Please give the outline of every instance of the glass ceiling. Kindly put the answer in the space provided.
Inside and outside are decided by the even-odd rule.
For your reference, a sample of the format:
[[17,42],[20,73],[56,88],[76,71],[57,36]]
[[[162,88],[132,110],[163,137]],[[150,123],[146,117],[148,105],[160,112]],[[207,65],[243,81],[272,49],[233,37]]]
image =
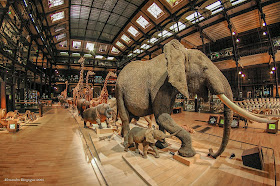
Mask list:
[[149,13],[151,13],[152,16],[157,19],[161,17],[164,13],[161,9],[156,3],[154,3],[147,9]]
[[85,38],[85,40],[94,40],[98,42],[103,42],[112,43],[114,39],[120,31],[133,14],[144,1],[144,0],[89,0],[71,0],[70,13],[71,37],[75,38]]

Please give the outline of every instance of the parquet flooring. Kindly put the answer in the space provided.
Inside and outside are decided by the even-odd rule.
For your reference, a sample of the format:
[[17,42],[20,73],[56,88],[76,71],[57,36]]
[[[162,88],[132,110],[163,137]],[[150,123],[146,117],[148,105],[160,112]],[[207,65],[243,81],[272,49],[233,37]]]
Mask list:
[[24,127],[26,128],[14,134],[0,134],[0,185],[9,185],[13,184],[22,185],[26,185],[31,183],[23,181],[11,182],[13,181],[4,181],[6,178],[11,179],[17,179],[22,180],[20,178],[33,179],[32,184],[65,185],[100,185],[91,166],[91,164],[86,160],[89,159],[85,149],[85,147],[78,133],[77,126],[70,113],[60,107],[56,107],[42,117],[34,122],[39,126]]

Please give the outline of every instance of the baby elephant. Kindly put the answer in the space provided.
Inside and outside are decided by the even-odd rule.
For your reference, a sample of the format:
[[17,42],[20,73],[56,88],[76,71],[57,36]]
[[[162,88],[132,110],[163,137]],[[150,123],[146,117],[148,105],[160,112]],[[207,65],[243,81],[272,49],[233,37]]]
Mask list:
[[112,116],[112,114],[111,114],[113,111],[111,107],[107,104],[100,104],[96,106],[91,108],[86,109],[81,115],[84,120],[84,128],[88,128],[86,126],[86,122],[95,123],[97,123],[98,124],[100,129],[102,129],[101,122],[105,121],[106,119],[106,123],[108,128],[110,127],[109,120]]
[[126,139],[124,140],[129,142],[126,144],[125,145],[125,151],[128,151],[128,147],[133,144],[133,141],[135,143],[136,147],[136,153],[139,153],[138,147],[138,143],[142,143],[143,145],[143,150],[144,158],[147,158],[147,151],[149,146],[151,146],[155,152],[156,154],[155,158],[159,158],[159,153],[155,145],[157,139],[158,140],[162,142],[163,142],[164,139],[175,135],[179,132],[180,132],[180,130],[171,135],[167,135],[163,133],[163,132],[159,130],[147,129],[137,127],[133,127],[125,137]]

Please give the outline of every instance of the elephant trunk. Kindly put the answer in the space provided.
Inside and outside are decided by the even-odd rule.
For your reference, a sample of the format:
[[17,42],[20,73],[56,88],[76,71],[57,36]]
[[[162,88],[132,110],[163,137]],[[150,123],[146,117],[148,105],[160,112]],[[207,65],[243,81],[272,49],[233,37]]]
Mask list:
[[170,135],[165,135],[165,138],[169,138],[173,136],[177,135],[177,133],[178,133],[183,129],[181,129],[179,130],[174,133]]
[[[217,152],[215,153],[214,153],[212,148],[209,149],[209,153],[208,155],[214,158],[216,158],[223,153],[228,143],[230,135],[231,125],[233,117],[233,111],[226,105],[224,105],[224,125],[222,141],[220,146]],[[222,91],[224,93],[226,97],[228,97],[229,100],[233,101],[233,97],[232,93],[231,88],[227,80],[222,74],[221,72],[216,72],[221,75],[219,75],[219,79],[213,78],[212,80],[211,77],[209,82],[211,87],[210,90],[212,94],[220,95]]]
[[112,116],[113,115],[109,113],[111,112],[112,114],[113,110],[114,109],[109,108],[111,109],[107,109],[105,113],[105,115],[107,118],[111,118]]

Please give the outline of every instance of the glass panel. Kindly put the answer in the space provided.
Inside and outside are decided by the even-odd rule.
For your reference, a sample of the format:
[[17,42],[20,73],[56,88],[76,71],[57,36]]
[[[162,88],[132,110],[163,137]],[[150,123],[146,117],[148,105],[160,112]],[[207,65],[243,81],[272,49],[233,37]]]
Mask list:
[[149,27],[150,23],[142,16],[140,16],[136,21],[139,25],[145,29]]
[[144,44],[140,47],[144,49],[149,49],[150,47],[150,45]]
[[81,47],[81,42],[79,41],[73,41],[73,48],[78,49],[82,48]]
[[147,9],[150,14],[151,12],[151,15],[155,17],[157,19],[161,17],[164,13],[157,5],[158,4],[154,3]]
[[107,57],[107,60],[114,60],[114,57]]
[[60,55],[68,55],[68,52],[60,52]]
[[222,11],[222,5],[220,1],[216,1],[216,2],[205,7],[207,9],[211,11],[213,15],[214,14],[217,13],[221,11]]
[[134,36],[135,37],[136,37],[140,34],[139,33],[133,26],[131,26],[128,28],[128,32]]
[[181,2],[183,1],[181,0],[165,0],[173,7],[177,5]]
[[94,43],[89,43],[89,41],[86,45],[86,50],[93,51],[94,49]]
[[150,41],[148,42],[153,44],[159,40],[156,38],[152,38],[149,40]]
[[65,41],[63,41],[59,43],[59,46],[62,47],[67,47],[67,40]]
[[178,32],[178,25],[179,27],[179,31],[180,31],[186,28],[186,24],[185,26],[182,22],[177,22],[179,23],[176,23],[170,27],[170,30],[173,30],[174,32]]
[[247,0],[231,0],[229,1],[233,4],[231,5],[234,6]]
[[200,21],[204,19],[204,16],[203,18],[199,12],[194,12],[194,13],[186,17],[186,19],[193,23],[193,25],[196,21],[196,20]]
[[72,53],[72,56],[80,56],[80,53]]
[[98,59],[103,59],[103,56],[101,55],[96,55],[95,58]]
[[117,48],[113,46],[111,52],[111,53],[116,54],[118,54],[120,52]]
[[117,40],[116,45],[122,49],[126,47],[120,42],[118,41]]
[[84,57],[92,57],[92,55],[90,54],[84,54]]
[[124,34],[121,36],[121,39],[127,43],[130,43],[131,41],[131,39],[127,36]]
[[49,8],[55,7],[56,6],[63,5],[64,4],[64,0],[48,0],[48,4]]
[[53,22],[63,19],[65,15],[64,16],[64,11],[56,13],[55,13],[51,15],[51,21]]
[[59,26],[56,26],[54,29],[55,32],[59,32],[65,29],[66,27],[66,25],[64,24]]
[[55,36],[57,40],[58,41],[66,37],[66,34],[65,33]]
[[161,32],[157,35],[160,37],[167,37],[172,35],[173,34],[165,30]]
[[137,49],[132,52],[134,53],[138,53],[139,55],[142,51],[143,53],[143,50]]

